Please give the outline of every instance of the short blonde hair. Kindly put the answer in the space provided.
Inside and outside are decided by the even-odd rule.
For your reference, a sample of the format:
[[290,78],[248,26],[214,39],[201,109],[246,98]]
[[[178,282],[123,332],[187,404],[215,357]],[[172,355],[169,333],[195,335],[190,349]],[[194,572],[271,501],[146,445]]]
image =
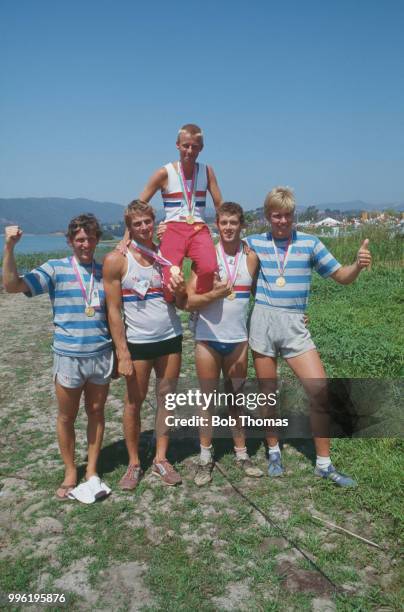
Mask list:
[[191,136],[198,137],[201,141],[202,145],[203,143],[203,132],[201,128],[197,125],[195,124],[184,124],[179,130],[177,136],[177,143],[179,143],[181,134],[189,133]]
[[270,214],[273,210],[282,210],[288,212],[294,212],[296,204],[293,190],[291,188],[282,186],[278,186],[271,190],[267,195],[264,202],[264,213],[266,218],[268,219]]
[[154,222],[155,219],[155,213],[153,207],[147,202],[138,199],[132,201],[126,208],[124,212],[124,219],[127,227],[130,229],[130,223],[133,216],[140,214],[146,214],[150,215]]

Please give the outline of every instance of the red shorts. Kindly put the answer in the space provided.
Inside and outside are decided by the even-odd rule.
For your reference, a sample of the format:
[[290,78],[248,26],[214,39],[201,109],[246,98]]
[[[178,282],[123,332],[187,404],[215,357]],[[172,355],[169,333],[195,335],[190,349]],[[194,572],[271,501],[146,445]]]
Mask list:
[[[208,226],[204,223],[195,223],[191,225],[184,222],[173,222],[167,222],[167,228],[163,236],[160,248],[161,254],[173,264],[181,268],[184,257],[189,257],[193,262],[195,271],[197,275],[197,285],[196,289],[197,293],[205,293],[209,291],[213,288],[214,273],[217,269],[217,261],[216,250],[212,240]],[[164,283],[167,287],[170,279],[170,266],[164,266],[163,271]]]

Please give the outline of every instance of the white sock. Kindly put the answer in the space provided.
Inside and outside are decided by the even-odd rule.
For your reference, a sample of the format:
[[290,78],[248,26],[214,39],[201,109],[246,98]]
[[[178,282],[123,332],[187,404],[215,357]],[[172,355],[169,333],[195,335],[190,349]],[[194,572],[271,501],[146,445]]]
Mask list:
[[237,448],[239,447],[234,447],[234,449],[236,456],[236,460],[244,460],[249,459],[248,453],[247,452],[247,448],[245,447]]
[[201,445],[200,446],[200,461],[204,463],[208,463],[212,461],[212,443],[209,447],[205,447]]
[[327,469],[331,464],[331,460],[329,456],[324,457],[322,456],[316,456],[316,465],[319,469],[323,470],[327,470]]
[[281,451],[278,443],[274,446],[268,446],[268,454],[281,453]]

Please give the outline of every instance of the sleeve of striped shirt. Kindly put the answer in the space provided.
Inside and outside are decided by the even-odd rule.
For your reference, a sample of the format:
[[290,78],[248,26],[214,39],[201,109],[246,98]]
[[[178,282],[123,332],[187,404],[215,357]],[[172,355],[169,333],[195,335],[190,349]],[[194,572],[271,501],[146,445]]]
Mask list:
[[316,239],[315,244],[313,248],[312,256],[313,266],[316,271],[324,278],[328,277],[339,269],[341,265],[328,250],[322,242],[317,238]]
[[246,236],[243,239],[244,243],[245,241],[249,247],[253,250],[255,250],[254,247],[253,240],[255,236],[255,235],[250,234],[252,235]]
[[24,294],[28,297],[32,297],[46,293],[49,293],[53,290],[55,282],[55,269],[49,261],[34,269],[23,277],[30,290],[30,291]]

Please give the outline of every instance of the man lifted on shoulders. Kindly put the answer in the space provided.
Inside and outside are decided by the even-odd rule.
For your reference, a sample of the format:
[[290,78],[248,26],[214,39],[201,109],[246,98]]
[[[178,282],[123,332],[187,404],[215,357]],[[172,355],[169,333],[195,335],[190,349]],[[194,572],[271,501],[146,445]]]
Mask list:
[[[179,152],[179,160],[165,165],[152,175],[139,198],[144,201],[150,201],[157,191],[161,191],[165,212],[165,222],[167,226],[160,246],[161,254],[175,266],[181,267],[185,256],[189,257],[194,263],[197,278],[196,293],[203,293],[212,289],[215,270],[217,265],[215,249],[208,227],[205,222],[206,198],[207,191],[211,194],[216,210],[222,201],[222,196],[213,169],[209,166],[196,161],[204,145],[202,130],[196,124],[186,124],[179,130],[176,145]],[[170,284],[170,266],[164,266],[163,275],[165,287]],[[165,291],[166,298],[170,300],[170,293]]]

